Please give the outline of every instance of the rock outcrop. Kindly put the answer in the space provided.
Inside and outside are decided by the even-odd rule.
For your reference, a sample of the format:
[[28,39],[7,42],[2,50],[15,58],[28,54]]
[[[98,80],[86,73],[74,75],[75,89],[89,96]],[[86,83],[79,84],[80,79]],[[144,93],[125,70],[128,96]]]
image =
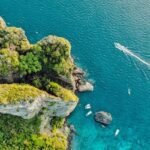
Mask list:
[[6,24],[2,17],[0,17],[0,29],[4,29],[6,26]]
[[92,91],[94,90],[94,88],[92,84],[88,82],[83,82],[85,83],[80,83],[82,84],[78,85],[78,90],[79,92]]
[[72,99],[65,101],[58,97],[53,96],[45,92],[35,88],[29,85],[23,84],[25,85],[13,84],[3,84],[1,85],[0,86],[0,96],[1,94],[0,103],[0,113],[7,114],[16,115],[14,116],[19,116],[25,119],[31,119],[41,111],[43,111],[44,112],[46,116],[52,117],[54,116],[61,117],[65,117],[69,115],[74,109],[76,106],[78,101],[73,99]]
[[[24,119],[30,119],[37,117],[35,116],[39,116],[40,120],[39,131],[40,134],[48,134],[52,136],[53,135],[51,132],[52,128],[50,124],[51,119],[55,118],[53,117],[63,118],[67,117],[73,111],[77,104],[78,100],[76,99],[67,99],[67,101],[62,99],[58,97],[53,96],[44,91],[38,89],[29,85],[25,84],[19,85],[21,84],[1,84],[0,87],[0,113],[3,114],[7,114],[20,117]],[[65,124],[59,132],[67,137],[69,134],[69,128]]]
[[[0,149],[10,149],[12,146],[17,149],[59,149],[66,150],[68,142],[67,137],[69,133],[69,129],[64,122],[65,118],[74,110],[78,102],[78,98],[75,94],[75,91],[92,91],[94,86],[84,80],[85,72],[76,66],[71,56],[71,44],[65,38],[54,36],[47,36],[35,44],[31,44],[27,38],[24,31],[20,28],[6,26],[5,22],[0,16],[0,117],[2,124],[0,124],[0,128],[4,128],[2,131],[4,136],[4,140],[0,135],[0,141],[6,140],[7,142],[0,145]],[[6,134],[8,127],[9,129],[11,124],[11,130],[16,132],[10,132],[9,136]],[[17,126],[13,119],[17,121],[21,127],[22,132],[20,132],[19,126]],[[16,139],[21,137],[22,141],[18,144]],[[5,122],[10,122],[5,126],[4,127]],[[25,129],[30,126],[29,130]],[[51,124],[52,120],[53,127]]]
[[81,92],[89,91],[93,91],[94,90],[94,86],[89,82],[84,79],[85,73],[81,68],[75,67],[72,74],[75,86],[75,90]]
[[101,123],[101,124],[106,126],[110,124],[112,121],[112,117],[110,113],[102,111],[95,113],[95,121]]
[[32,101],[33,102],[27,101],[22,101],[18,102],[15,104],[0,105],[0,113],[7,114],[16,115],[14,116],[19,116],[25,119],[30,119],[32,118],[39,113],[42,109],[46,109],[47,110],[46,113],[51,117],[56,116],[61,117],[65,117],[67,116],[73,111],[77,104],[78,103],[74,101],[70,101],[66,102],[59,98],[52,98],[42,95],[44,96],[39,96]]

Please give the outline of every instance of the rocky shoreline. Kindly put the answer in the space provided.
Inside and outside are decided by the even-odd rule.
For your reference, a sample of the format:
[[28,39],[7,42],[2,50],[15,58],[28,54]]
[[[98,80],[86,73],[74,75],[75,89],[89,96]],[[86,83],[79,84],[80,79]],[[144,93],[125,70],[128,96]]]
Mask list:
[[70,132],[68,136],[68,140],[67,138],[68,142],[68,146],[67,150],[71,150],[71,146],[73,138],[75,134],[74,135],[74,131],[72,131],[69,125]]
[[[73,136],[73,128],[69,129],[67,123],[64,121],[75,108],[79,100],[79,98],[74,94],[77,92],[93,91],[94,88],[92,84],[85,80],[85,75],[86,75],[84,71],[75,65],[75,63],[71,56],[71,44],[64,38],[50,35],[42,39],[34,44],[30,44],[23,29],[14,27],[8,27],[3,19],[0,16],[0,88],[0,114],[2,121],[6,119],[12,125],[11,129],[16,131],[12,134],[8,135],[9,138],[6,144],[1,145],[2,149],[10,149],[12,145],[16,146],[14,149],[18,146],[16,138],[18,135],[23,137],[19,149],[25,149],[25,147],[39,149],[44,146],[44,149],[53,148],[52,150],[59,149],[66,150],[70,143]],[[38,121],[38,125],[30,124],[31,128],[30,131],[27,131],[28,122],[33,121]],[[6,131],[11,127],[3,124],[0,124],[1,128],[5,127],[3,135],[7,135]],[[23,132],[19,133],[20,129],[19,129],[22,124],[24,124]],[[16,119],[20,127],[15,125],[14,119]],[[32,133],[26,140],[26,136],[30,132]],[[41,138],[44,145],[40,145],[39,145]],[[51,143],[49,145],[45,143]]]
[[81,68],[77,67],[75,67],[72,74],[73,76],[73,77],[75,84],[76,89],[75,90],[79,92],[93,91],[94,89],[93,85],[89,82],[85,80],[85,76],[86,74]]

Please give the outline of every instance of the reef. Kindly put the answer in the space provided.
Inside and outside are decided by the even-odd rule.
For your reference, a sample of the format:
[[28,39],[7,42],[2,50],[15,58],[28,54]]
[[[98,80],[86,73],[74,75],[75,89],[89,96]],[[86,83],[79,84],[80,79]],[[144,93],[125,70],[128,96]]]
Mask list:
[[[30,44],[24,32],[21,28],[11,27],[6,26],[5,21],[0,16],[0,121],[0,149],[19,150],[37,150],[41,149],[45,150],[49,149],[54,150],[66,150],[68,147],[68,138],[70,131],[65,121],[67,116],[69,116],[76,106],[78,102],[78,98],[75,93],[77,91],[86,91],[86,87],[88,84],[87,90],[93,89],[92,85],[89,85],[84,79],[84,74],[75,64],[71,56],[71,46],[68,40],[64,38],[55,36],[48,36],[34,44]],[[83,85],[83,88],[78,88]]]

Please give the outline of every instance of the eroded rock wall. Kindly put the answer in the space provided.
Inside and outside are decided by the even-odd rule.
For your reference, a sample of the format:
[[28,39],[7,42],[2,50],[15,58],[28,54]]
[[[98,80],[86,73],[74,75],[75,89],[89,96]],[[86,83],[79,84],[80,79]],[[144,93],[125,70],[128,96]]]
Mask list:
[[25,119],[30,119],[32,118],[41,111],[43,111],[47,116],[51,117],[56,116],[61,117],[65,117],[67,116],[73,111],[77,104],[77,102],[73,101],[64,101],[59,98],[53,99],[55,98],[48,98],[45,96],[41,97],[39,97],[35,98],[35,100],[31,102],[29,101],[25,101],[23,102],[21,101],[15,104],[0,105],[0,113],[7,114],[16,115],[14,116],[19,116]]

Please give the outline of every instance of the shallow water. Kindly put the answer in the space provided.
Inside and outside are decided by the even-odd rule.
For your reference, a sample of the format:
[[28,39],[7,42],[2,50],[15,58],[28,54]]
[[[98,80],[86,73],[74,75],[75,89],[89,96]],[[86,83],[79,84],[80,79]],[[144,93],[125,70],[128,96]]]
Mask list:
[[[139,56],[141,56],[146,62],[150,62],[150,5],[149,0],[113,0],[109,1],[103,0],[95,0],[91,1],[87,0],[69,0],[71,1],[63,0],[59,1],[53,0],[10,0],[0,0],[0,15],[5,18],[8,24],[24,28],[31,42],[34,42],[49,34],[53,34],[65,37],[71,41],[72,45],[72,52],[75,58],[76,62],[86,70],[88,70],[89,78],[95,81],[95,92],[79,94],[80,102],[78,106],[69,119],[69,123],[74,124],[78,133],[74,138],[72,142],[72,149],[75,150],[149,150],[150,142],[150,108],[150,69],[139,61],[131,57],[125,55],[114,47],[114,42],[118,42],[127,47]],[[99,124],[94,122],[93,115],[85,117],[87,111],[83,108],[87,103],[91,103],[93,113],[100,110],[104,110],[110,112],[113,117],[113,123],[107,128],[102,128]],[[118,137],[114,137],[114,134],[117,128],[121,130]],[[128,95],[128,88],[131,88],[131,96]]]

